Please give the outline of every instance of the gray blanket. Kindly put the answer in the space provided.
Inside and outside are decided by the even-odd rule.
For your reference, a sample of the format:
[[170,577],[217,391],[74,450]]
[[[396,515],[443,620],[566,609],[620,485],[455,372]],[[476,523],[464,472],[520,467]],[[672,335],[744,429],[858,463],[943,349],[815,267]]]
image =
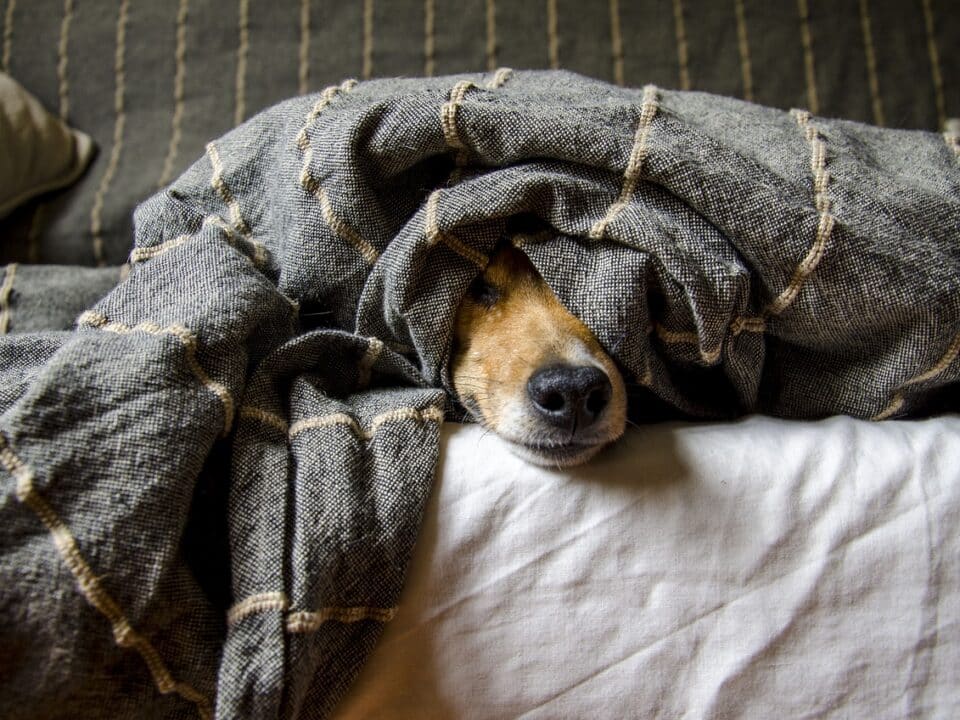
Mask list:
[[[8,718],[323,717],[329,713],[394,610],[436,463],[438,426],[449,406],[445,391],[452,321],[458,301],[502,234],[520,228],[519,241],[565,304],[588,324],[625,370],[636,415],[728,416],[752,411],[807,418],[839,413],[879,419],[957,407],[960,372],[960,139],[930,133],[884,130],[695,93],[621,89],[566,73],[502,71],[486,75],[348,83],[270,109],[214,143],[187,173],[137,210],[130,274],[112,291],[117,272],[8,266],[0,290],[5,336],[0,337],[0,609],[0,714]],[[69,329],[50,292],[67,308],[108,292]]]

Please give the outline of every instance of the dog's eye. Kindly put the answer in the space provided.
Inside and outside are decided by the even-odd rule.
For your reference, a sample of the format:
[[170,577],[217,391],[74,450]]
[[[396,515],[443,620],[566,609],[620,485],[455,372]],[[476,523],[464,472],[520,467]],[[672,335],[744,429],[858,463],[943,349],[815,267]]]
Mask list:
[[478,276],[471,284],[468,290],[469,297],[475,302],[487,307],[491,307],[500,299],[500,292],[498,288],[485,280],[482,276]]

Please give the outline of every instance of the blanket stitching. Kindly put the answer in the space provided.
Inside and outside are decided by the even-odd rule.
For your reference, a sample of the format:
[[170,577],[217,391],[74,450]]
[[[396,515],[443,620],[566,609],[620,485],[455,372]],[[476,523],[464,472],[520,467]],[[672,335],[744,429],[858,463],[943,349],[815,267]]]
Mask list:
[[286,625],[287,632],[297,634],[315,632],[325,623],[331,621],[348,624],[371,620],[382,623],[388,622],[394,618],[397,612],[397,607],[384,608],[374,607],[355,606],[353,607],[325,607],[318,611],[300,611],[291,613],[287,618]]
[[942,357],[929,369],[916,375],[904,382],[894,394],[886,407],[871,419],[877,421],[886,419],[897,413],[905,403],[904,391],[911,386],[932,380],[944,372],[950,367],[960,354],[960,333],[953,340]]
[[589,232],[589,237],[595,240],[602,239],[607,227],[628,204],[636,188],[648,149],[648,144],[653,120],[659,108],[658,89],[653,85],[647,85],[643,91],[640,116],[635,133],[633,145],[623,176],[623,183],[619,197],[609,207],[603,218],[597,221]]
[[230,607],[227,613],[227,622],[228,626],[234,625],[245,617],[267,611],[276,611],[285,612],[289,607],[289,601],[285,594],[281,591],[261,593],[249,596]]
[[93,240],[94,259],[100,267],[105,265],[102,213],[107,193],[117,171],[122,150],[126,120],[125,101],[125,88],[126,78],[125,63],[126,29],[128,17],[129,0],[122,0],[118,13],[114,62],[115,82],[114,105],[115,118],[112,147],[108,163],[96,192],[90,216],[91,225],[90,230]]
[[872,30],[872,24],[868,0],[859,0],[860,17],[868,79],[868,83],[871,94],[871,101],[875,125],[883,127],[885,124],[885,116],[878,76],[876,56]]
[[16,496],[21,503],[31,509],[50,533],[55,546],[62,559],[74,577],[80,592],[89,603],[107,619],[110,624],[114,640],[118,646],[136,651],[147,665],[157,689],[163,694],[174,692],[195,705],[201,718],[212,718],[212,704],[208,698],[186,683],[175,680],[154,646],[147,638],[136,632],[118,604],[104,588],[80,551],[77,541],[69,527],[34,487],[34,471],[14,453],[5,435],[0,432],[0,462],[16,481]]
[[209,142],[205,148],[212,167],[212,173],[210,183],[223,201],[228,207],[231,221],[235,229],[246,238],[250,238],[252,234],[251,228],[243,217],[239,202],[231,191],[224,178],[224,166],[219,151],[214,142]]
[[810,164],[813,176],[814,204],[818,214],[818,222],[814,241],[801,261],[795,269],[788,285],[776,298],[769,303],[757,317],[738,317],[730,325],[731,333],[736,336],[745,331],[754,332],[765,332],[769,317],[782,314],[795,300],[805,283],[818,267],[827,249],[835,222],[831,213],[832,202],[827,192],[831,177],[827,168],[827,153],[826,142],[817,128],[810,122],[811,114],[806,111],[793,110],[792,114],[810,146],[811,155]]
[[372,369],[384,348],[384,343],[376,337],[371,337],[367,339],[367,348],[359,363],[357,383],[358,387],[364,388],[368,386],[371,379]]
[[[218,215],[207,215],[202,222],[202,226],[212,226],[220,230],[225,234],[228,244],[241,250],[256,267],[261,269],[266,265],[269,258],[269,252],[263,243],[249,238],[243,239],[238,237],[234,229]],[[131,252],[128,260],[132,263],[140,263],[154,258],[176,248],[197,237],[199,233],[185,234],[156,245],[134,248]],[[250,252],[243,244],[250,245]]]
[[319,429],[340,426],[348,428],[360,439],[368,441],[373,439],[376,433],[385,423],[398,421],[411,420],[422,422],[442,422],[444,414],[442,409],[432,406],[422,410],[412,407],[404,407],[382,413],[374,417],[370,424],[369,429],[364,429],[360,424],[357,419],[345,413],[332,413],[327,415],[310,417],[295,422],[290,426],[288,435],[291,439],[303,432],[310,429]]
[[797,0],[800,29],[800,36],[803,54],[807,96],[807,100],[810,112],[819,114],[819,101],[816,82],[815,61],[812,34],[810,24],[810,14],[807,0]]
[[240,408],[239,415],[240,418],[254,420],[262,423],[279,431],[285,435],[289,432],[289,426],[286,420],[277,414],[254,406],[245,405]]
[[388,622],[394,618],[398,610],[396,606],[386,608],[366,606],[328,606],[315,611],[290,611],[290,600],[282,590],[251,595],[233,605],[227,612],[227,625],[232,626],[247,617],[264,612],[273,612],[288,613],[284,625],[287,632],[300,634],[317,631],[326,622],[354,623],[366,620],[381,622]]
[[701,358],[706,364],[711,365],[716,363],[720,358],[722,351],[722,345],[711,350],[707,350],[699,346],[700,342],[700,337],[696,331],[678,331],[670,330],[659,323],[655,323],[654,329],[658,337],[667,344],[689,344],[698,345],[698,351]]
[[425,222],[425,235],[429,244],[434,245],[441,241],[458,254],[481,268],[486,267],[488,261],[486,256],[464,243],[455,235],[440,230],[438,222],[438,207],[441,188],[431,192],[426,205]]
[[738,47],[740,59],[741,75],[743,86],[743,98],[750,102],[754,101],[752,71],[752,65],[744,0],[735,0],[735,12],[737,29]]
[[77,320],[78,326],[85,326],[104,331],[122,335],[137,332],[143,332],[154,336],[171,335],[181,342],[186,351],[185,356],[189,367],[197,379],[220,400],[224,411],[224,437],[228,434],[232,425],[235,405],[232,395],[225,385],[212,379],[203,368],[197,359],[198,343],[196,335],[184,326],[176,324],[163,327],[151,322],[143,322],[133,326],[114,321],[109,321],[107,317],[94,311],[85,311]]
[[175,59],[174,91],[173,95],[174,107],[171,119],[171,134],[161,174],[157,184],[158,188],[166,185],[172,178],[182,136],[182,120],[185,108],[186,45],[187,26],[189,7],[189,0],[179,0],[177,16]]
[[960,162],[960,119],[955,121],[958,125],[957,129],[953,129],[949,128],[943,133],[943,137],[947,145],[953,152],[957,161]]
[[457,112],[468,90],[477,86],[471,81],[465,80],[456,84],[451,91],[448,101],[444,103],[441,109],[441,123],[446,144],[450,147],[462,151],[466,150],[466,146],[458,133],[456,122]]
[[0,287],[0,335],[7,334],[12,316],[11,303],[15,275],[18,267],[18,263],[11,263],[6,266],[3,283]]
[[318,178],[312,175],[310,168],[313,158],[313,150],[309,142],[309,129],[323,111],[339,95],[350,92],[358,83],[350,78],[337,86],[330,86],[323,91],[320,98],[307,115],[304,123],[296,138],[296,144],[303,156],[299,181],[300,186],[319,201],[323,219],[336,235],[352,244],[368,264],[373,265],[379,257],[377,249],[346,221],[337,215],[334,210],[328,194]]
[[68,70],[68,44],[71,23],[74,15],[74,0],[64,0],[63,13],[57,50],[58,54],[57,72],[58,78],[59,114],[62,120],[67,121],[69,112],[69,90],[67,68]]

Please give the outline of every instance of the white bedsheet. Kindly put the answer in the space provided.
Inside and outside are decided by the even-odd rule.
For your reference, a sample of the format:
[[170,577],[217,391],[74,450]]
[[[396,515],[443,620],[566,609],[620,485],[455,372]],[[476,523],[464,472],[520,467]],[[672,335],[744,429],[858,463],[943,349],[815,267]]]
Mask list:
[[842,418],[800,423],[753,417],[733,424],[657,426],[636,430],[585,468],[562,472],[533,468],[509,454],[497,438],[473,426],[445,425],[442,465],[401,606],[336,717],[346,718],[960,718],[960,417],[874,424]]

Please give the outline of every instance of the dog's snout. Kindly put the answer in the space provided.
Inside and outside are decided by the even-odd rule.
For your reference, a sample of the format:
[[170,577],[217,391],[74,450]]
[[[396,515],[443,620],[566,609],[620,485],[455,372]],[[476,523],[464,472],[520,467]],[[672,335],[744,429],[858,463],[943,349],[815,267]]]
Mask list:
[[537,414],[552,425],[569,430],[586,428],[599,418],[610,401],[612,386],[605,372],[598,367],[561,365],[540,369],[531,376],[527,384],[527,393]]

